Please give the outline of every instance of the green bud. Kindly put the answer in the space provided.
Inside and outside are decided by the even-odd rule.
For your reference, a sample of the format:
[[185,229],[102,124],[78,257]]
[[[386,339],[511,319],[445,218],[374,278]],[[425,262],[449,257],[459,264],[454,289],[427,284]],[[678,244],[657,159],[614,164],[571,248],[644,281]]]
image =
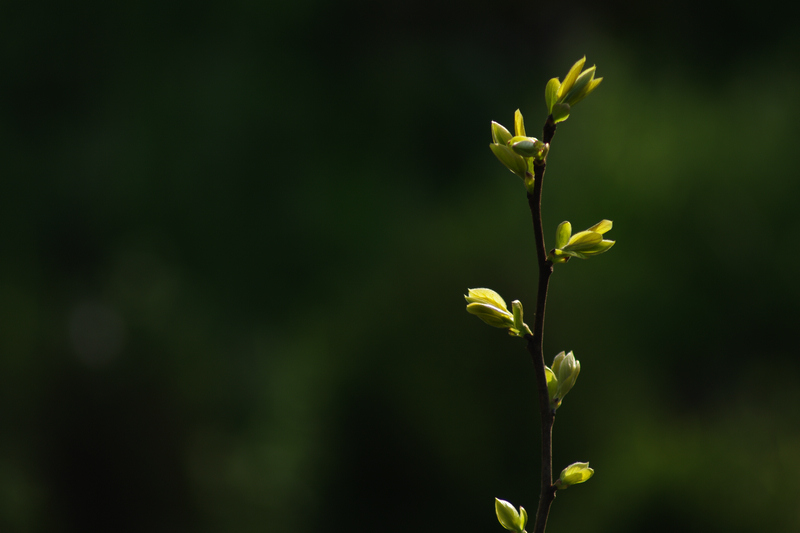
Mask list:
[[591,93],[601,82],[603,78],[594,78],[596,70],[595,65],[583,71],[585,56],[572,66],[563,82],[557,85],[558,78],[551,79],[546,88],[546,99],[549,111],[555,123],[562,122],[569,117],[571,106],[575,105]]
[[[530,157],[534,154],[532,152],[536,139],[531,137],[518,136],[514,136],[507,142],[508,146],[512,148],[516,152],[525,157]],[[526,149],[531,153],[524,153]]]
[[572,352],[567,354],[563,351],[556,355],[551,368],[545,367],[550,403],[550,408],[554,411],[560,406],[565,396],[573,386],[580,371],[580,363],[576,361]]
[[525,529],[528,520],[527,513],[522,506],[519,509],[519,513],[509,502],[495,498],[495,509],[498,520],[505,529],[518,533],[522,533]]
[[580,372],[580,363],[575,359],[572,350],[565,355],[563,351],[556,356],[553,365],[553,371],[557,380],[557,389],[551,402],[560,403],[573,386]]
[[564,469],[555,484],[558,489],[565,489],[572,485],[585,482],[593,476],[594,472],[593,468],[589,468],[589,463],[576,462]]
[[575,380],[580,370],[580,363],[575,359],[572,351],[568,352],[565,356],[563,350],[561,353],[562,357],[558,365],[553,364],[558,368],[553,372],[556,372],[559,382],[560,388],[565,381],[570,380],[574,383]]
[[540,152],[540,150],[537,150],[536,142],[533,140],[524,139],[526,140],[519,141],[509,145],[514,152],[524,157],[532,157],[537,156]]
[[503,126],[496,122],[492,121],[491,126],[493,142],[497,144],[506,145],[512,136],[510,132]]
[[[546,144],[533,137],[514,136],[508,141],[508,145],[518,154],[527,158],[534,158],[538,160],[543,160],[549,150],[549,144]],[[529,166],[529,172],[533,173],[533,169]]]
[[525,179],[528,168],[524,158],[515,152],[509,147],[503,144],[490,144],[490,148],[498,159],[510,170],[524,180]]
[[497,122],[492,122],[491,125],[493,142],[490,147],[494,154],[507,168],[523,179],[527,192],[533,192],[535,165],[544,160],[549,152],[549,144],[542,142],[535,138],[526,136],[523,117],[518,108],[515,113],[515,135],[511,135],[509,131]]

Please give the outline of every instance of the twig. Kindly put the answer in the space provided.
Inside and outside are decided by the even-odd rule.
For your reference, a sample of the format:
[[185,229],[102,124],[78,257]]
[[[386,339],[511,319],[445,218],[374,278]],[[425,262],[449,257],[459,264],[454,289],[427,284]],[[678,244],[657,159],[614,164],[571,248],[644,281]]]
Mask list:
[[[549,279],[553,271],[553,263],[547,259],[547,252],[544,240],[541,211],[541,203],[543,180],[547,163],[543,161],[534,166],[534,191],[527,196],[533,222],[539,275],[535,318],[532,335],[526,335],[528,351],[531,355],[535,371],[538,391],[541,423],[541,477],[540,496],[534,526],[533,533],[544,533],[551,505],[557,494],[552,479],[552,430],[555,419],[555,411],[551,410],[546,378],[543,345],[544,320]],[[548,143],[552,140],[557,127],[549,115],[543,129],[543,142]]]

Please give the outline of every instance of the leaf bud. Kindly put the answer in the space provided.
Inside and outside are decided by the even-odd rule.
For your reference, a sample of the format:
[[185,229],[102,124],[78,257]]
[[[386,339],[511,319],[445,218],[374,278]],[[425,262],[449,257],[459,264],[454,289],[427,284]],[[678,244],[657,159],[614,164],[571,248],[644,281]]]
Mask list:
[[546,144],[533,137],[529,137],[515,136],[508,141],[508,144],[514,152],[524,157],[531,157],[539,160],[543,160],[549,150],[549,144]]
[[548,111],[556,124],[569,118],[571,108],[595,90],[603,78],[593,78],[597,67],[593,66],[584,70],[585,55],[571,67],[563,82],[559,82],[558,78],[551,79],[546,86],[545,94]]
[[589,463],[576,462],[566,468],[562,471],[558,480],[556,481],[555,486],[559,489],[565,489],[572,485],[585,482],[593,476],[594,470],[589,467]]
[[571,235],[571,226],[568,221],[563,222],[557,227],[555,242],[556,246],[549,254],[549,259],[554,263],[564,263],[571,257],[577,257],[583,259],[606,252],[614,245],[616,241],[603,239],[603,235],[612,228],[612,220],[603,220],[588,229]]
[[514,317],[508,310],[505,302],[500,295],[491,289],[481,288],[477,289],[469,289],[465,298],[468,303],[467,308],[468,312],[476,316],[489,325],[494,327],[507,329],[514,328]]
[[518,512],[509,502],[495,498],[495,509],[498,520],[505,529],[519,533],[523,533],[527,524],[528,516],[524,508],[520,507]]
[[558,381],[557,389],[553,401],[560,403],[573,386],[580,372],[580,362],[575,359],[572,351],[565,355],[563,351],[555,358],[553,365],[553,371]]
[[556,355],[552,364],[552,368],[545,366],[546,378],[551,411],[555,411],[559,408],[564,398],[574,385],[577,378],[580,372],[580,363],[574,357],[572,352],[566,353],[563,351]]

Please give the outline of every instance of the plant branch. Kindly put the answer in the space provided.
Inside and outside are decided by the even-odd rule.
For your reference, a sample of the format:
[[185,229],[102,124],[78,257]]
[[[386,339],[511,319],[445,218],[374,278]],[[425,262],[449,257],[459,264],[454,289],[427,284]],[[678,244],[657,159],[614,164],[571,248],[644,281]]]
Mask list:
[[[541,423],[541,477],[540,494],[533,533],[544,533],[551,505],[557,494],[552,479],[552,430],[555,418],[555,411],[551,410],[546,378],[543,345],[544,320],[549,279],[553,271],[553,263],[547,259],[547,253],[544,237],[541,212],[541,203],[543,180],[547,162],[542,161],[534,166],[534,185],[533,192],[527,195],[533,223],[539,273],[535,319],[532,335],[527,335],[527,349],[531,355],[535,370],[538,392]],[[543,142],[549,143],[555,134],[556,125],[549,115],[543,129]]]

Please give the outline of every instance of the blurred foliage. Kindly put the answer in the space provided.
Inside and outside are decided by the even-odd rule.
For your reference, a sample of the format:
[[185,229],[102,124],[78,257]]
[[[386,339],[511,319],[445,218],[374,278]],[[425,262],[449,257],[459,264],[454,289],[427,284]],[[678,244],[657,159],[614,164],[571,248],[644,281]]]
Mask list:
[[[530,305],[535,297],[535,261],[524,189],[488,151],[490,120],[505,122],[521,107],[533,131],[545,117],[544,84],[585,53],[606,81],[556,132],[544,192],[546,238],[563,219],[582,227],[613,218],[614,250],[590,262],[570,261],[553,276],[545,342],[548,353],[574,349],[584,371],[554,427],[555,471],[575,461],[591,461],[597,479],[554,502],[551,531],[793,532],[800,529],[800,395],[795,328],[800,314],[793,235],[800,189],[793,153],[800,131],[796,59],[799,20],[791,9],[731,2],[724,13],[695,4],[573,3],[566,7],[489,3],[304,2],[99,3],[12,2],[0,8],[0,157],[3,161],[0,362],[0,531],[359,531],[499,531],[491,507],[496,496],[533,509],[537,495],[537,426],[532,370],[520,343],[463,312],[466,287],[487,286]],[[508,434],[509,417],[521,430]]]

